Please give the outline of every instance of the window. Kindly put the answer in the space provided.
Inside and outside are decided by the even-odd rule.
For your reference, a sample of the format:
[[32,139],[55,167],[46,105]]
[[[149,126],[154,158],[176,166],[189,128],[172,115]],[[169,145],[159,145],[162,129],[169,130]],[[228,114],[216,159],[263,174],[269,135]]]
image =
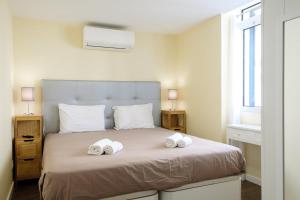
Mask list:
[[261,107],[261,26],[260,22],[261,12],[261,8],[260,3],[258,3],[242,10],[241,13],[241,28],[243,32],[243,107]]

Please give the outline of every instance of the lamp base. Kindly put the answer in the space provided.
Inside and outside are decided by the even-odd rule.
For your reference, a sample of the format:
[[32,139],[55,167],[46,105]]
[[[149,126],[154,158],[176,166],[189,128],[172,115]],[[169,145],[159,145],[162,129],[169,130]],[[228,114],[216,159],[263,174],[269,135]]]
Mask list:
[[35,114],[33,113],[24,113],[24,115],[29,116],[33,116]]
[[23,113],[25,114],[23,115],[30,116],[34,115],[34,113],[30,112],[30,106],[28,101],[27,104],[27,112]]
[[168,110],[172,111],[175,111],[176,109],[176,107],[175,102],[176,104],[175,100],[171,100],[171,104],[172,102],[171,106],[172,105],[170,109]]

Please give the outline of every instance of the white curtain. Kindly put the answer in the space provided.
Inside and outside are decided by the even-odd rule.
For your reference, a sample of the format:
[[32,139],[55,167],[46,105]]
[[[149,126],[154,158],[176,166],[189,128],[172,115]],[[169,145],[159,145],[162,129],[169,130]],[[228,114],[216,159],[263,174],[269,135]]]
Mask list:
[[228,81],[227,85],[228,97],[228,107],[229,123],[240,123],[240,119],[241,109],[243,105],[243,35],[241,30],[239,26],[240,21],[236,15],[233,15],[230,19],[229,27],[230,26],[228,54]]

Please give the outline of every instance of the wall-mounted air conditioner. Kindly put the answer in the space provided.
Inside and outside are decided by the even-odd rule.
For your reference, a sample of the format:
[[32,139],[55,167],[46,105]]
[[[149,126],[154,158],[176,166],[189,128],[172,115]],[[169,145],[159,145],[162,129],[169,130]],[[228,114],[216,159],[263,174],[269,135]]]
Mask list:
[[127,50],[133,48],[135,41],[135,36],[134,32],[128,31],[116,30],[104,28],[95,27],[91,26],[85,26],[83,32],[83,47],[89,49],[100,49],[121,50]]

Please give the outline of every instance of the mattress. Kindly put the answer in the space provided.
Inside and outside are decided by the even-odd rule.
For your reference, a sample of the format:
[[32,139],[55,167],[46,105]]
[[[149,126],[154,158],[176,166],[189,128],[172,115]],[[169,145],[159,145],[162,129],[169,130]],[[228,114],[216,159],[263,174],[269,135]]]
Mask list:
[[[63,134],[47,134],[44,145],[43,162],[42,174],[39,182],[41,197],[45,200],[60,199],[64,200],[73,199],[77,200],[86,199],[97,199],[142,191],[153,190],[164,190],[202,181],[220,178],[239,174],[244,171],[245,163],[241,152],[238,148],[224,144],[191,136],[193,140],[193,144],[186,148],[164,148],[164,139],[175,132],[160,128],[149,129],[121,130],[122,131],[109,130],[98,132]],[[114,155],[105,155],[97,156],[87,155],[87,149],[89,145],[102,138],[108,138],[122,142],[124,146],[123,150]]]

